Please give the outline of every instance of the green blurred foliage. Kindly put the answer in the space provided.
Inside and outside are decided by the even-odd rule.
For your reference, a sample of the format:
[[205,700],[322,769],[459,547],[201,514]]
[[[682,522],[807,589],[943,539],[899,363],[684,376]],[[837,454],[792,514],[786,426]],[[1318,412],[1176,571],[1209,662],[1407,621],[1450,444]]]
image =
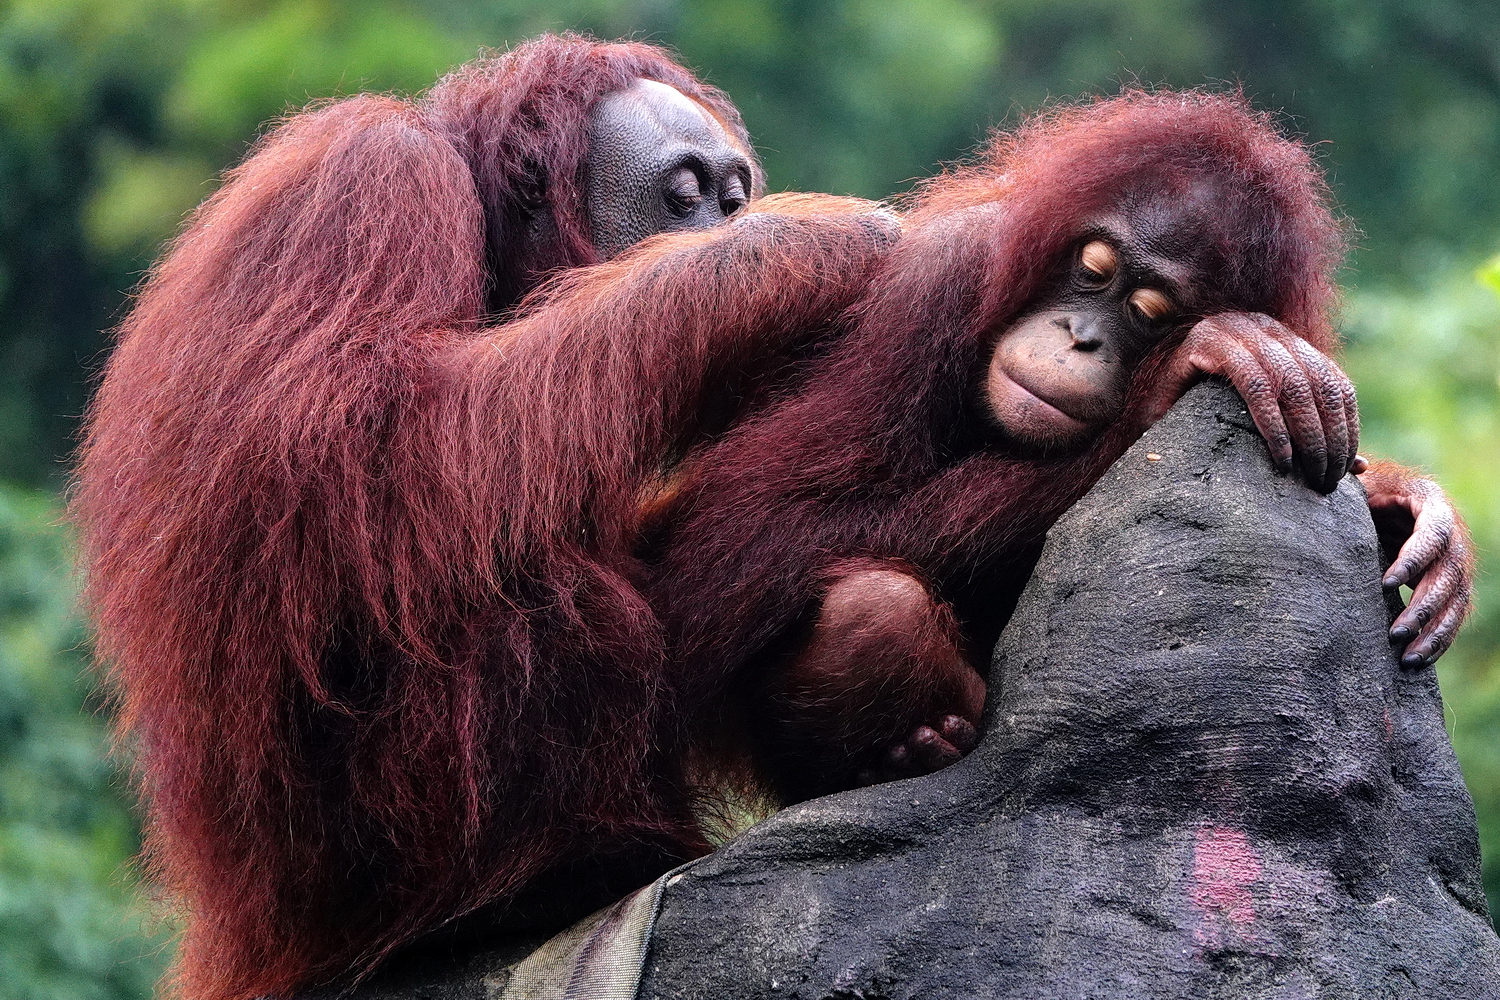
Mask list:
[[1459,271],[1414,294],[1385,290],[1359,292],[1347,304],[1345,329],[1348,345],[1342,360],[1359,387],[1363,451],[1429,471],[1444,486],[1466,518],[1481,558],[1474,611],[1453,650],[1439,663],[1450,732],[1480,817],[1486,880],[1493,913],[1500,916],[1500,592],[1493,575],[1500,556],[1500,342],[1500,258],[1474,273]]
[[1057,96],[1113,90],[1122,82],[1231,85],[1237,81],[1263,106],[1281,109],[1321,148],[1340,197],[1365,230],[1357,265],[1378,278],[1416,282],[1492,249],[1500,224],[1500,188],[1491,178],[1500,156],[1500,6],[1424,0],[1249,0],[1235,6],[1192,0],[555,0],[36,0],[0,0],[0,414],[0,478],[52,483],[86,392],[76,374],[100,356],[99,331],[119,317],[122,290],[135,283],[161,241],[210,189],[216,172],[239,157],[264,121],[316,99],[368,89],[418,90],[486,45],[501,47],[542,30],[566,28],[664,41],[736,98],[760,147],[774,186],[884,196],[975,147],[990,126]]
[[[1360,386],[1368,452],[1429,468],[1451,491],[1473,526],[1482,568],[1476,616],[1441,669],[1454,739],[1480,810],[1492,896],[1500,896],[1500,596],[1489,569],[1500,550],[1500,358],[1500,256],[1474,271],[1500,242],[1500,6],[1469,0],[1110,0],[159,0],[0,0],[0,481],[54,488],[109,327],[159,247],[270,120],[315,99],[373,89],[414,93],[485,46],[501,48],[541,31],[568,28],[663,41],[739,103],[776,188],[886,195],[974,148],[990,128],[1052,99],[1113,90],[1123,83],[1241,86],[1259,106],[1284,110],[1291,128],[1315,142],[1344,208],[1364,231],[1349,278],[1347,365]],[[97,719],[78,711],[86,692],[68,581],[66,540],[39,494],[0,488],[0,959],[0,997],[141,997],[162,960],[124,873],[134,834],[104,756]]]
[[83,631],[75,616],[66,536],[56,525],[60,512],[50,497],[35,491],[0,486],[0,1000],[112,1000],[147,996],[163,962],[165,936],[157,932],[126,865],[138,844],[120,778],[106,756],[103,726],[86,704],[89,689]]

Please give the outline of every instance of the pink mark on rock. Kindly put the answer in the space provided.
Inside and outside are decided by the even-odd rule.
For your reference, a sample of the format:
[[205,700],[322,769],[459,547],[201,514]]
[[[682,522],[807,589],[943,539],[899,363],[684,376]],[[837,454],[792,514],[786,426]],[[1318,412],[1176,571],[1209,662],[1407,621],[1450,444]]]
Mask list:
[[1196,831],[1190,898],[1210,926],[1244,934],[1256,920],[1255,900],[1250,889],[1261,877],[1262,867],[1259,855],[1242,830],[1222,826],[1207,826]]

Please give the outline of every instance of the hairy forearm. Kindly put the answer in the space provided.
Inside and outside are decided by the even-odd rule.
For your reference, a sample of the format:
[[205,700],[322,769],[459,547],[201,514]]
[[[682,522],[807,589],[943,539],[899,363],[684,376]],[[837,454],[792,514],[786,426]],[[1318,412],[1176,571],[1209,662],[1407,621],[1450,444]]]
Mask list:
[[642,483],[697,432],[716,385],[824,328],[856,297],[895,234],[891,223],[867,216],[750,216],[713,230],[651,239],[608,263],[567,273],[533,296],[511,322],[476,334],[454,334],[439,360],[434,405],[458,412],[433,424],[445,432],[438,459],[461,490],[487,496],[518,533],[565,530],[590,534],[591,544],[621,536]]

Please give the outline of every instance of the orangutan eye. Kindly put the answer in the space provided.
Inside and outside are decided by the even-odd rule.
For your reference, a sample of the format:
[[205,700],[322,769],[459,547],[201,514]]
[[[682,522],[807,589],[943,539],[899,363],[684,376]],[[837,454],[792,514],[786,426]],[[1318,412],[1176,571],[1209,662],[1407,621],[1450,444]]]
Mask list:
[[1153,288],[1140,288],[1131,293],[1127,300],[1136,312],[1149,322],[1165,318],[1175,310],[1171,300],[1165,293]]
[[1079,255],[1079,263],[1085,278],[1094,281],[1102,282],[1110,280],[1116,273],[1118,266],[1118,256],[1113,247],[1107,242],[1096,240],[1083,246]]
[[724,216],[728,217],[733,215],[745,206],[748,200],[743,179],[737,171],[732,171],[726,178],[721,188],[720,201],[720,207]]
[[666,187],[665,199],[670,211],[679,217],[685,217],[694,211],[702,199],[701,185],[697,173],[689,167],[683,167],[676,170],[669,176]]

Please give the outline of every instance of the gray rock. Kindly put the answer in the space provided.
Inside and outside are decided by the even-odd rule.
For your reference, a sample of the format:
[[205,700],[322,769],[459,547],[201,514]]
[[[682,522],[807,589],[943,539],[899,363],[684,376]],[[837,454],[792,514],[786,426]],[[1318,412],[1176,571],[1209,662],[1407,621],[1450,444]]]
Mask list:
[[1241,402],[1226,386],[1198,387],[1134,447],[1051,532],[1043,557],[996,652],[983,744],[964,761],[938,774],[811,801],[762,823],[668,883],[651,945],[640,997],[836,1000],[918,998],[1500,998],[1500,948],[1482,893],[1474,813],[1444,727],[1434,671],[1403,671],[1384,635],[1390,612],[1380,586],[1378,549],[1360,488],[1351,478],[1326,498],[1275,472]]

